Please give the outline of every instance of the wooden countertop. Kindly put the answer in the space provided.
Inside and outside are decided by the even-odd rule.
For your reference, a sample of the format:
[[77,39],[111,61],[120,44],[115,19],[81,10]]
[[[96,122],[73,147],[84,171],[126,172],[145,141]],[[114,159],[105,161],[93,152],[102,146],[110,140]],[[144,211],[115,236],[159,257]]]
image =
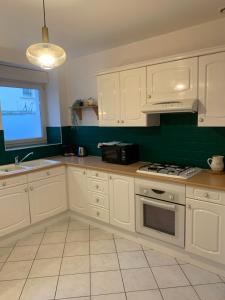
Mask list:
[[225,191],[225,174],[214,174],[208,170],[204,170],[198,174],[194,176],[189,179],[183,179],[168,177],[146,174],[137,173],[136,170],[140,167],[146,164],[146,162],[139,162],[128,165],[111,164],[102,161],[101,157],[93,156],[88,156],[83,158],[77,157],[69,157],[58,156],[46,158],[52,160],[58,160],[59,164],[42,167],[43,168],[16,171],[18,172],[11,174],[0,174],[0,180],[13,176],[23,175],[32,172],[39,171],[44,169],[56,167],[62,165],[69,165],[84,168],[92,169],[105,172],[118,173],[122,175],[131,176],[138,178],[156,180],[174,183],[178,183],[187,185],[191,186],[195,186],[214,189]]
[[67,165],[78,166],[76,167],[87,168],[107,172],[118,173],[122,175],[132,176],[134,177],[146,179],[156,180],[179,183],[191,186],[197,186],[207,188],[217,189],[225,191],[225,174],[215,174],[208,170],[204,170],[196,175],[188,179],[182,179],[153,175],[137,173],[136,170],[141,166],[145,165],[147,162],[138,162],[133,164],[127,165],[122,165],[106,163],[101,160],[101,157],[88,156],[83,158],[75,157],[54,157],[53,159],[59,160],[61,162]]

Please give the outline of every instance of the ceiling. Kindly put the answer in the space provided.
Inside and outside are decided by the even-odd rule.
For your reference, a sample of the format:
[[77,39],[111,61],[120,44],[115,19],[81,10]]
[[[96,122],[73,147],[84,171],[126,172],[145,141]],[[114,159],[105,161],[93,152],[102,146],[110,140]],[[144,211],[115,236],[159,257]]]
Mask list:
[[[225,0],[60,0],[46,0],[47,22],[50,32],[50,38],[52,42],[63,46],[69,54],[74,57],[89,54],[161,34],[208,21],[223,17],[219,12],[220,8],[225,7]],[[24,51],[29,44],[39,42],[41,37],[42,15],[42,0],[1,0],[0,21],[0,47],[14,48]]]

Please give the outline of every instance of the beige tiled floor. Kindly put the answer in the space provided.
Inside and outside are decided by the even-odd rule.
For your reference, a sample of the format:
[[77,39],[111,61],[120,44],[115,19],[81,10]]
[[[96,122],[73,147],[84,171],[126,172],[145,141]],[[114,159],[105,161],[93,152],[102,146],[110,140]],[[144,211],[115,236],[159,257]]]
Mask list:
[[77,221],[65,220],[49,227],[41,233],[34,234],[19,241],[13,246],[0,243],[0,300],[52,300],[56,299],[73,300],[200,300],[225,300],[225,278],[179,260],[120,237]]

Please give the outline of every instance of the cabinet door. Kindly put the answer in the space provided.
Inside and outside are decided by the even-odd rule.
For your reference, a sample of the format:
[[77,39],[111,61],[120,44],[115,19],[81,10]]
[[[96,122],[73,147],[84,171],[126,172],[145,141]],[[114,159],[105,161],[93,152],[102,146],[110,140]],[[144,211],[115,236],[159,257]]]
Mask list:
[[191,59],[186,59],[164,63],[156,65],[149,66],[147,69],[147,102],[155,102],[169,100],[193,99],[197,99],[197,86],[198,58],[189,58]]
[[147,119],[147,115],[141,112],[142,107],[146,101],[146,68],[144,67],[142,68],[134,69],[126,71],[120,72],[120,77],[121,99],[121,121],[122,125],[129,126],[146,126]]
[[69,167],[68,170],[68,183],[69,203],[69,208],[74,211],[83,214],[87,215],[88,213],[88,188],[87,183],[88,185],[86,171],[87,170],[74,167]]
[[65,175],[61,175],[53,177],[46,179],[40,180],[29,184],[29,194],[30,204],[31,218],[31,222],[34,223],[55,215],[66,210],[67,208],[66,190],[65,179]]
[[8,188],[0,191],[0,208],[1,206],[0,213],[0,236],[3,236],[7,234],[27,226],[30,225],[29,201],[28,198],[27,185],[17,186],[19,187]]
[[200,100],[198,112],[198,126],[225,126],[225,69],[225,52],[215,54],[203,56],[199,58],[199,100]]
[[207,258],[215,261],[224,263],[225,259],[225,206],[219,205],[197,200],[187,199],[186,203],[187,207],[186,218],[186,250],[190,252]]
[[110,196],[109,194],[110,200],[110,224],[117,226],[130,231],[135,231],[135,225],[134,204],[135,206],[134,199],[134,178],[125,176],[115,175],[110,175],[109,185],[110,187]]
[[99,116],[99,125],[115,126],[116,124],[117,126],[120,121],[120,96],[119,77],[119,73],[111,73],[113,74],[108,74],[99,76],[97,77],[98,89],[98,96]]

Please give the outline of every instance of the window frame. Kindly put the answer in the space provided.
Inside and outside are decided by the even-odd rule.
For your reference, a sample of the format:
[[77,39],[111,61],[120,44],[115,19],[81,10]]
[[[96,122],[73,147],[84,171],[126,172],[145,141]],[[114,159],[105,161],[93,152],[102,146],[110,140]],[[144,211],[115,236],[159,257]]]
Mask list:
[[[5,149],[8,150],[15,148],[19,148],[24,146],[26,147],[38,145],[42,145],[47,144],[46,119],[46,86],[45,84],[37,83],[32,83],[24,81],[22,81],[18,82],[13,80],[11,81],[0,80],[0,86],[7,87],[23,88],[38,89],[40,93],[40,99],[39,103],[40,107],[40,111],[41,127],[42,137],[40,138],[20,139],[11,141],[6,141],[4,138]],[[2,124],[2,129],[4,133],[3,121]],[[2,112],[0,109],[1,119],[2,117]]]

